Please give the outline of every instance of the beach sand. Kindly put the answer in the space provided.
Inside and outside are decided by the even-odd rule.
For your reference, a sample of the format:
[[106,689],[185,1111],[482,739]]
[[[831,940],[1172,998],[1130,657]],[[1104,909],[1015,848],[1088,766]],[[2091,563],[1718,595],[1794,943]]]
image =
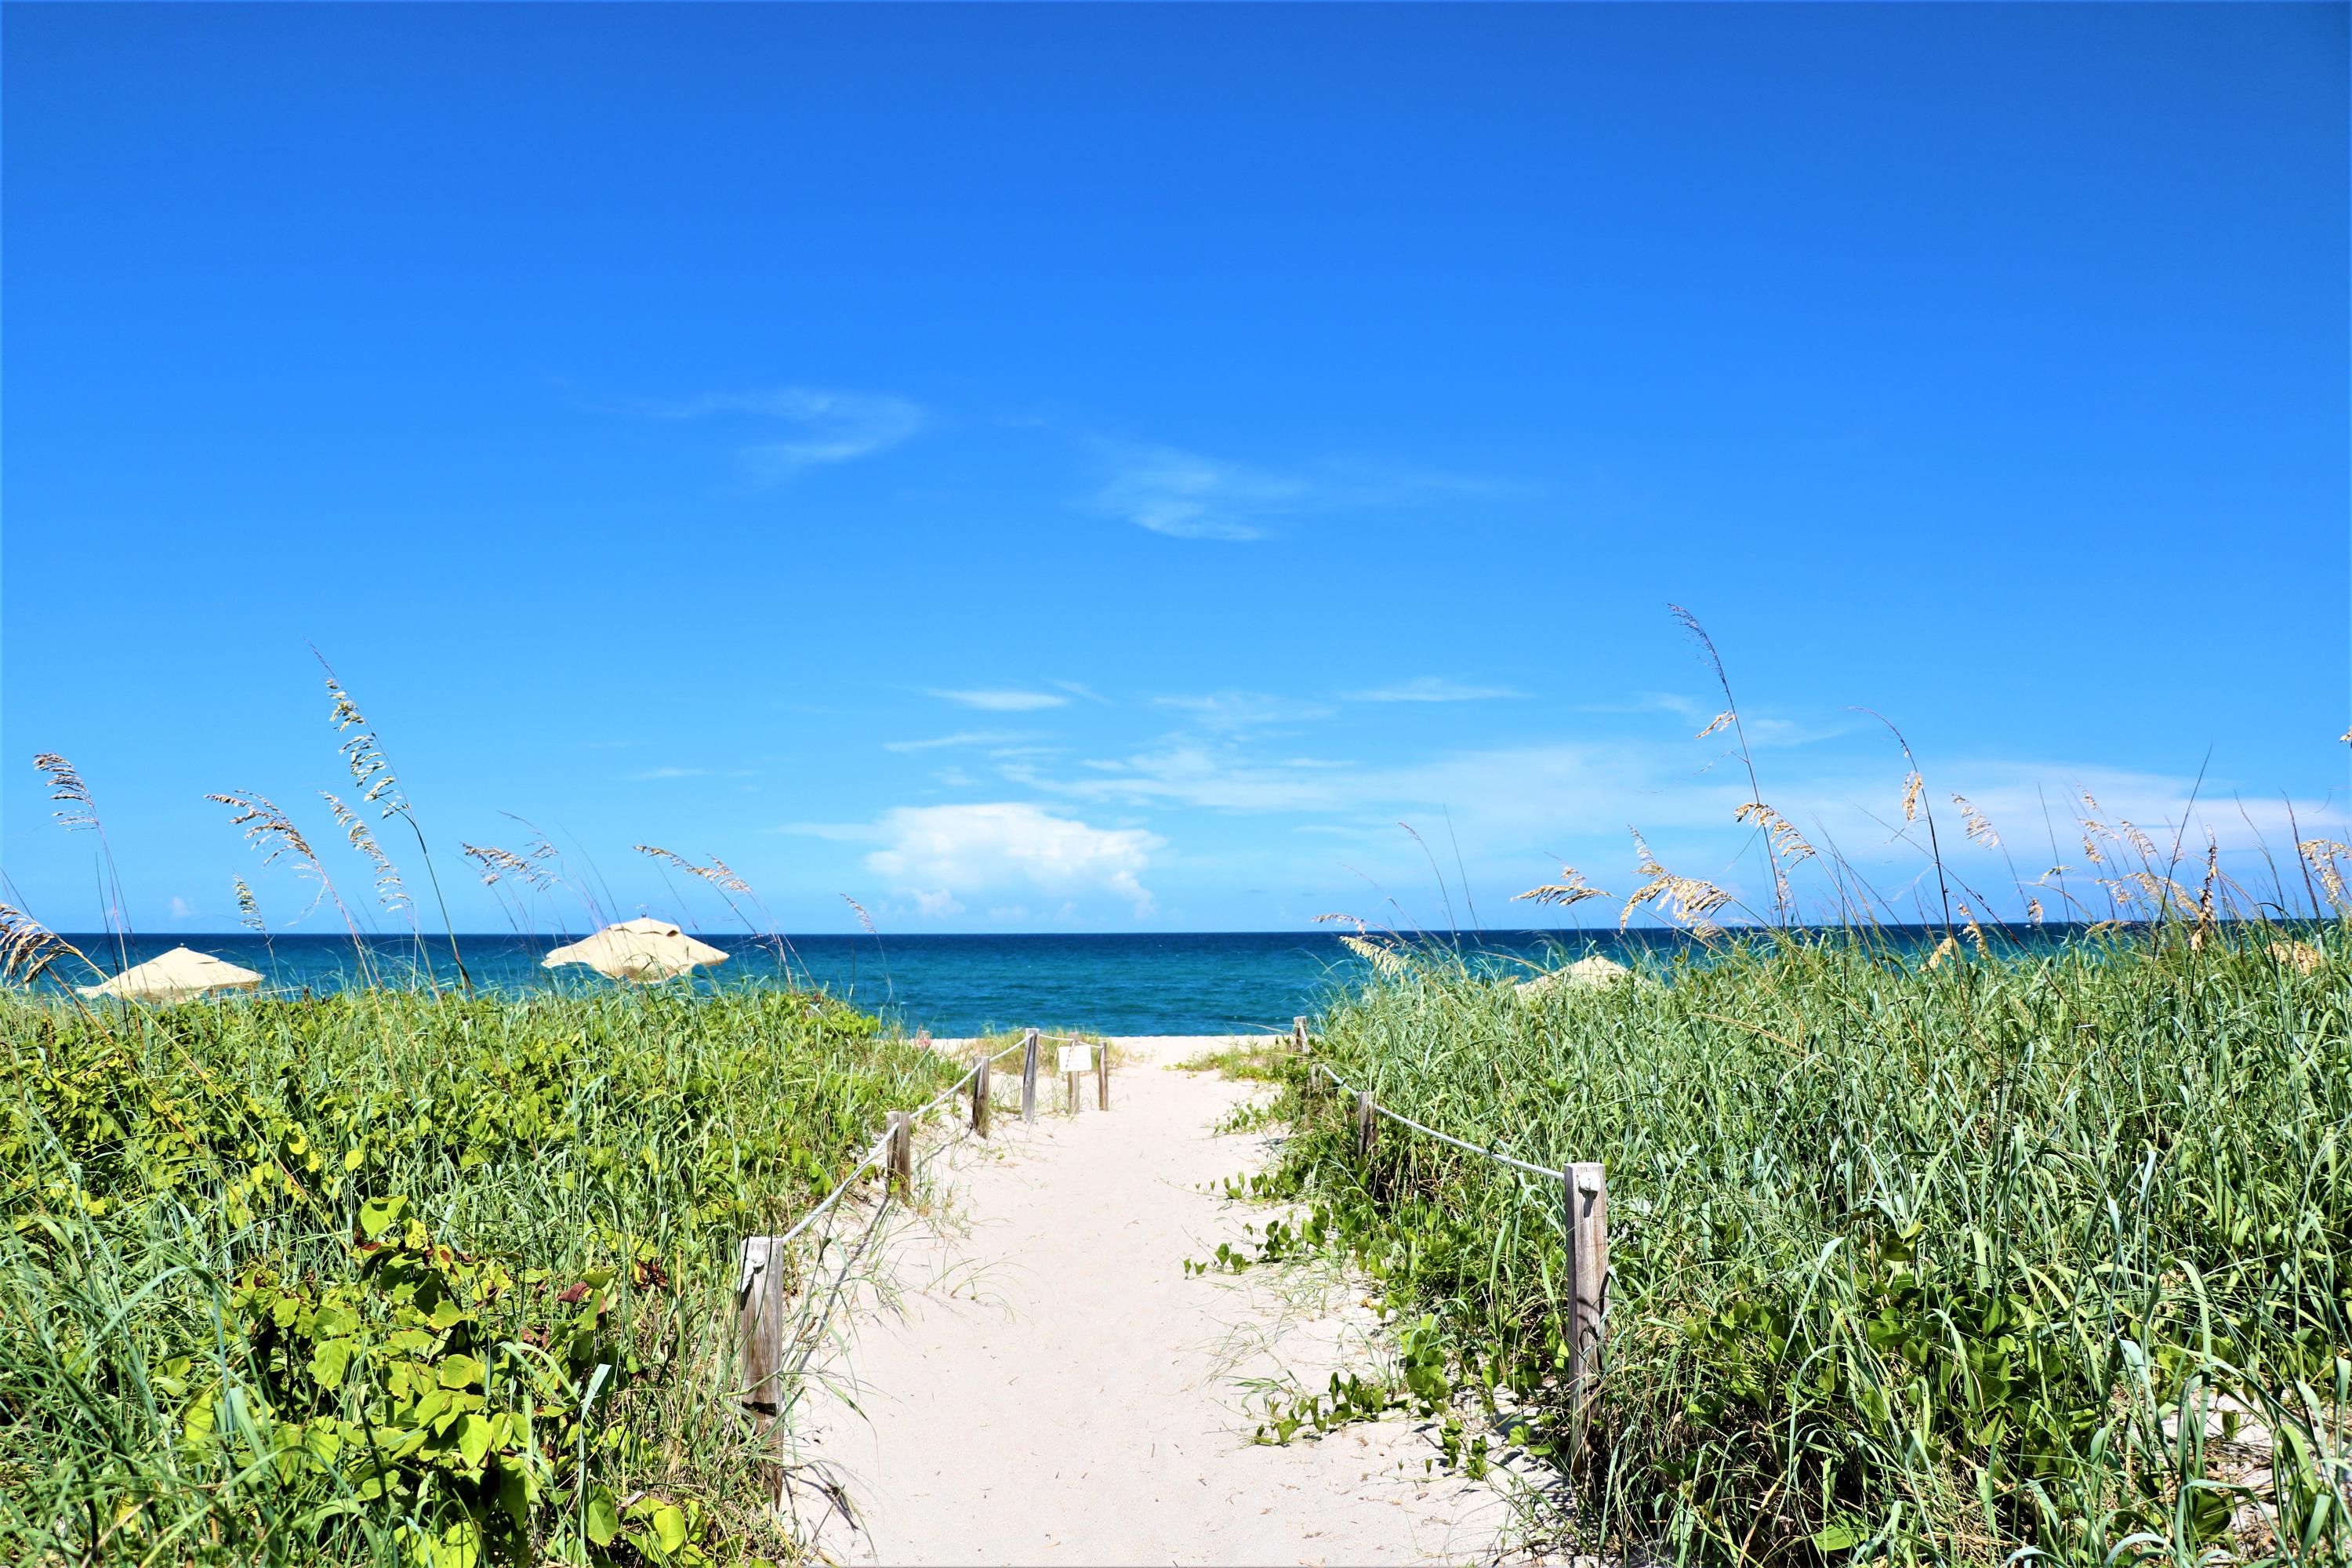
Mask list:
[[1290,1372],[1317,1392],[1334,1366],[1365,1364],[1362,1342],[1374,1315],[1334,1272],[1275,1268],[1187,1277],[1184,1260],[1207,1258],[1264,1213],[1218,1194],[1223,1180],[1264,1163],[1263,1134],[1215,1135],[1212,1126],[1249,1096],[1248,1087],[1171,1066],[1233,1037],[1153,1037],[1126,1039],[1109,1114],[1097,1111],[1089,1081],[1079,1115],[1043,1114],[1033,1128],[1001,1111],[991,1141],[967,1140],[932,1162],[927,1215],[891,1242],[885,1266],[898,1299],[857,1302],[830,1391],[813,1395],[800,1422],[803,1453],[846,1492],[856,1517],[848,1521],[804,1486],[793,1489],[819,1551],[835,1560],[887,1563],[1387,1563],[1492,1561],[1507,1510],[1494,1489],[1424,1466],[1436,1451],[1422,1424],[1393,1418],[1274,1448],[1249,1442],[1256,1419],[1237,1380]]

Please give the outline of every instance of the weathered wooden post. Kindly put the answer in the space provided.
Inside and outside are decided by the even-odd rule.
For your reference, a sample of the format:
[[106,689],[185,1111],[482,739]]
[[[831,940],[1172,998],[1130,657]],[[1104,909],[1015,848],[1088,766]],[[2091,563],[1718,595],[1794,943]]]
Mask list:
[[1355,1116],[1356,1151],[1360,1163],[1369,1164],[1374,1144],[1376,1119],[1373,1096],[1368,1091],[1359,1091],[1356,1097]]
[[902,1110],[889,1112],[887,1157],[890,1185],[895,1195],[902,1201],[910,1200],[912,1194],[911,1116]]
[[1586,1451],[1590,1419],[1599,1394],[1601,1342],[1608,1303],[1609,1253],[1605,1172],[1601,1163],[1577,1163],[1567,1167],[1564,1183],[1565,1222],[1573,1298],[1569,1338],[1570,1405],[1570,1457],[1572,1462]]
[[1039,1031],[1034,1027],[1025,1031],[1024,1045],[1022,1091],[1022,1118],[1024,1123],[1033,1123],[1035,1120],[1035,1093],[1039,1049]]
[[1308,1047],[1307,1019],[1304,1016],[1296,1016],[1292,1035],[1294,1052],[1302,1055],[1307,1054]]
[[1108,1111],[1110,1108],[1109,1043],[1107,1039],[1097,1045],[1097,1066],[1098,1110]]
[[971,1092],[971,1124],[977,1135],[983,1139],[989,1137],[989,1116],[991,1106],[991,1079],[992,1058],[982,1053],[973,1071]]
[[775,1237],[752,1237],[745,1238],[739,1247],[738,1314],[740,1363],[746,1404],[771,1412],[779,1406],[786,1313],[783,1310],[783,1252],[771,1247]]

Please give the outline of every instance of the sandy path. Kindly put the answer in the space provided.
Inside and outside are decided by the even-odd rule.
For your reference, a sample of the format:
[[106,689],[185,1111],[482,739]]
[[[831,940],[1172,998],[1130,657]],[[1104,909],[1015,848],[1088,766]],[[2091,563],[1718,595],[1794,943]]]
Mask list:
[[[893,1308],[861,1302],[842,1371],[856,1385],[810,1402],[805,1455],[829,1466],[860,1514],[854,1530],[835,1517],[818,1531],[819,1549],[837,1560],[889,1563],[1370,1563],[1489,1560],[1506,1510],[1490,1490],[1423,1468],[1434,1447],[1403,1421],[1391,1421],[1280,1448],[1252,1446],[1236,1377],[1296,1368],[1319,1388],[1335,1344],[1370,1318],[1362,1309],[1310,1320],[1280,1309],[1275,1271],[1188,1279],[1182,1260],[1208,1256],[1253,1215],[1202,1190],[1261,1160],[1261,1137],[1213,1135],[1211,1125],[1247,1095],[1244,1087],[1139,1059],[1114,1075],[1114,1110],[1070,1118],[1042,1113],[1034,1130],[1002,1115],[997,1137],[936,1161],[932,1208],[946,1219],[900,1235],[888,1261],[901,1296]],[[1133,1040],[1138,1058],[1180,1059],[1203,1041]]]

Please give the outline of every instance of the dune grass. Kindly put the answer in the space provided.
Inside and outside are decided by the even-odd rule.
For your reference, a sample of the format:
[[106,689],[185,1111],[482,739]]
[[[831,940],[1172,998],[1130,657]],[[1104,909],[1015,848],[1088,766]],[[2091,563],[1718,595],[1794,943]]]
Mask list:
[[812,994],[748,989],[672,996],[656,990],[502,1001],[390,991],[94,1011],[0,996],[0,1037],[8,1064],[0,1122],[0,1556],[21,1563],[703,1563],[793,1555],[761,1500],[760,1432],[734,1399],[733,1276],[739,1237],[781,1230],[853,1166],[890,1110],[919,1104],[955,1077],[944,1058],[879,1035],[874,1020]]
[[1903,960],[1864,933],[1752,936],[1661,972],[1664,983],[1525,994],[1442,953],[1412,952],[1317,1021],[1316,1058],[1417,1120],[1538,1163],[1607,1163],[1613,1270],[1598,1443],[1572,1468],[1563,1455],[1561,1199],[1553,1186],[1386,1124],[1366,1167],[1339,1096],[1284,1090],[1296,1129],[1265,1190],[1307,1204],[1305,1244],[1346,1249],[1385,1287],[1392,1311],[1423,1315],[1420,1392],[1501,1413],[1496,1444],[1515,1437],[1572,1473],[1546,1504],[1545,1532],[1588,1547],[1702,1562],[2337,1560],[2349,1544],[2352,1289],[2352,947],[2340,932],[2252,925],[2123,930],[2036,955]]

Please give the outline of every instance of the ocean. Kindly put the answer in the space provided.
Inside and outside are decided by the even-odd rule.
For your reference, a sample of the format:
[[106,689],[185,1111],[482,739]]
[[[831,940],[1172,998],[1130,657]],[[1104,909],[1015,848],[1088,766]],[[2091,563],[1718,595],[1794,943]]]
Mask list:
[[[1293,1016],[1316,1011],[1325,997],[1361,978],[1365,963],[1329,931],[1178,933],[791,936],[782,962],[769,940],[703,931],[693,934],[730,952],[730,961],[669,984],[720,987],[780,984],[787,973],[905,1026],[953,1037],[1031,1026],[1131,1035],[1287,1031]],[[262,973],[271,989],[289,994],[341,989],[361,973],[351,937],[238,933],[139,935],[129,942],[131,963],[182,944]],[[1472,963],[1515,973],[1596,952],[1635,965],[1666,962],[1694,943],[1679,931],[1601,930],[1464,932],[1457,940]],[[455,939],[468,976],[480,988],[511,995],[613,985],[584,967],[542,968],[541,955],[581,934],[461,933]],[[422,962],[414,938],[363,938],[373,967],[389,983],[421,984]],[[118,967],[113,937],[85,932],[67,937],[110,973]],[[445,986],[457,984],[447,937],[426,937],[433,980]],[[2069,928],[2007,929],[2011,941],[2036,946],[2067,938]],[[1932,945],[1942,931],[1912,927],[1894,935],[1899,946]]]
[[[1323,996],[1360,977],[1364,963],[1330,932],[787,936],[789,973],[913,1029],[956,1037],[1022,1026],[1072,1027],[1117,1034],[1197,1034],[1288,1030],[1293,1016],[1314,1011]],[[321,992],[349,985],[361,973],[351,937],[238,933],[138,935],[128,944],[133,963],[181,944],[259,972],[272,990]],[[455,939],[467,973],[478,987],[512,994],[612,985],[584,967],[541,968],[541,956],[580,935],[460,934]],[[1521,931],[1463,936],[1463,946],[1483,962],[1525,973],[1521,963],[1599,950],[1633,960],[1626,948],[1666,953],[1683,944],[1675,933]],[[698,987],[777,984],[785,972],[768,939],[702,931],[692,934],[730,952],[730,962],[695,973]],[[387,981],[421,983],[418,944],[404,936],[364,938],[372,963]],[[119,966],[112,936],[79,932],[67,937],[110,973]],[[436,984],[457,983],[446,937],[428,936],[425,943]]]

